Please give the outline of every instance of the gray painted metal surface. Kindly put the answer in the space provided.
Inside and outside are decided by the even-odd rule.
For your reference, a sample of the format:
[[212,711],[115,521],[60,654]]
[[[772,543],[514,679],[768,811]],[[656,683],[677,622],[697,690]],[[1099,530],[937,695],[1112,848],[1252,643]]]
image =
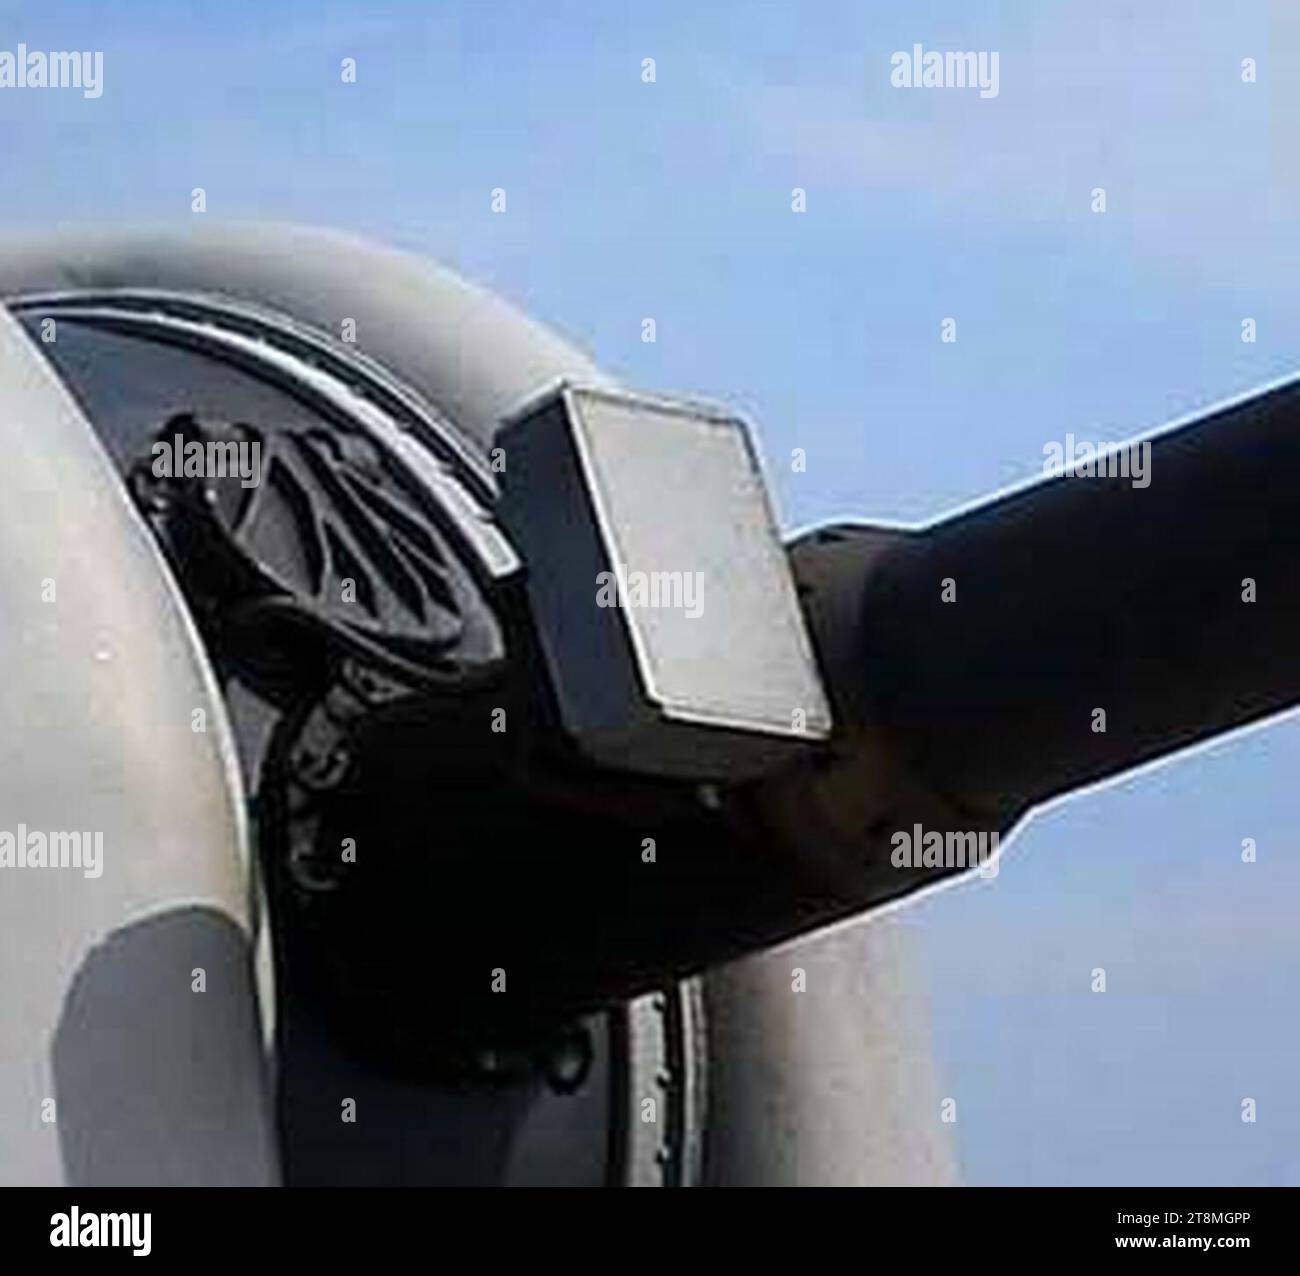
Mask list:
[[788,760],[805,744],[826,739],[831,717],[747,427],[732,413],[694,402],[565,385],[521,410],[498,435],[506,460],[498,509],[526,562],[530,603],[568,730],[590,756],[620,769],[702,779],[749,779]]
[[77,832],[102,848],[95,874],[73,867],[0,867],[0,927],[7,955],[0,994],[0,1182],[8,1184],[272,1184],[276,1170],[253,981],[249,859],[240,788],[223,707],[191,626],[159,555],[83,416],[31,341],[7,313],[0,312],[0,662],[0,831]]
[[419,390],[486,452],[499,418],[558,375],[595,384],[607,380],[589,358],[500,299],[430,261],[372,245],[345,234],[293,227],[235,224],[196,230],[168,227],[68,233],[0,244],[0,295],[77,289],[146,288],[213,293],[280,311],[337,338],[344,318],[355,320],[357,347]]

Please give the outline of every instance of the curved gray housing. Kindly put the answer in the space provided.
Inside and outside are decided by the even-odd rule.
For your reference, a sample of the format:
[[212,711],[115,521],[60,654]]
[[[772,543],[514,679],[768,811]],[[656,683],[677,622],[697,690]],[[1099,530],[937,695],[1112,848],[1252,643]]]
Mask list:
[[[8,1184],[268,1184],[277,1174],[255,1010],[247,837],[241,788],[224,709],[192,625],[152,540],[77,405],[15,320],[0,311],[0,510],[0,668],[0,834],[0,917],[6,957],[0,1004],[0,1180]],[[59,867],[29,861],[53,856],[56,834],[62,844]],[[80,867],[66,849],[75,835]]]
[[432,262],[374,246],[344,234],[282,226],[233,225],[198,231],[165,228],[70,234],[0,245],[0,297],[74,289],[149,288],[219,294],[282,312],[338,338],[346,318],[355,323],[355,349],[382,363],[420,392],[487,453],[498,420],[539,387],[561,376],[590,383],[607,380],[586,356],[496,297]]

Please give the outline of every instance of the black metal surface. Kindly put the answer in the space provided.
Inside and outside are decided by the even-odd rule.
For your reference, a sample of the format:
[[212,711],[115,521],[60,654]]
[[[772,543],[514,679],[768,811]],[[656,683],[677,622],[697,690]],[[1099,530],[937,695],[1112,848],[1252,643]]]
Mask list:
[[[1063,477],[1020,491],[897,541],[862,578],[863,638],[861,673],[872,719],[896,735],[917,769],[964,806],[1010,819],[1043,800],[1287,708],[1300,700],[1300,385],[1293,381],[1222,408],[1150,440],[1150,485],[1140,488],[1124,477]],[[942,602],[943,579],[955,581],[956,602]],[[1105,732],[1093,730],[1093,710],[1105,709]],[[1255,584],[1255,601],[1243,600],[1247,580]]]

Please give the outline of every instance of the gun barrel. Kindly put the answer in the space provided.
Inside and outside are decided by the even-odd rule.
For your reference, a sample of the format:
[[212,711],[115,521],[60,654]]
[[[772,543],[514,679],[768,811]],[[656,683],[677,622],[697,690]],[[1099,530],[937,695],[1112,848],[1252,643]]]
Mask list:
[[1292,380],[1141,442],[1105,465],[1107,476],[1087,476],[1088,467],[994,500],[901,540],[877,562],[865,581],[863,676],[878,720],[896,735],[915,766],[963,806],[1014,814],[1057,795],[1284,709],[1300,697],[1300,383]]

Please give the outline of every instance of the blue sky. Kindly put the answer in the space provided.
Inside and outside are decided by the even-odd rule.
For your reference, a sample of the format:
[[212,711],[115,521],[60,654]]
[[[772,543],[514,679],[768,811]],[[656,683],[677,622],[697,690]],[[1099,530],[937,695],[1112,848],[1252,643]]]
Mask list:
[[[346,228],[448,260],[571,336],[632,384],[725,397],[756,420],[784,521],[791,529],[838,516],[916,523],[1040,470],[1043,444],[1066,435],[1119,440],[1294,369],[1300,360],[1297,146],[1300,21],[1295,5],[928,0],[923,3],[576,3],[83,3],[0,5],[0,48],[103,49],[104,96],[0,90],[4,230],[105,221],[190,219],[190,188],[205,187],[210,218],[270,217]],[[1008,849],[999,878],[942,891],[906,911],[925,957],[944,1091],[958,1098],[961,1167],[967,1182],[1300,1183],[1297,789],[1300,725],[1287,718],[1038,814]],[[890,87],[889,56],[914,45],[1000,52],[1000,95]],[[1240,863],[1241,838],[1258,840],[1259,863]],[[1241,83],[1241,58],[1258,59],[1258,84]],[[1108,969],[1109,992],[1089,991],[1092,967]],[[341,58],[357,58],[357,84],[340,83]],[[793,446],[808,450],[806,474],[784,463]],[[958,342],[940,343],[940,320],[957,318]],[[508,213],[490,212],[491,188],[507,189]],[[1107,188],[1107,213],[1089,211],[1092,187]],[[1254,1126],[1238,1118],[1244,1096],[1259,1102]],[[807,213],[790,212],[792,187],[807,189]],[[1245,316],[1258,321],[1258,342],[1240,342]],[[642,58],[656,58],[656,84],[640,81]],[[656,318],[657,343],[640,341],[643,317]],[[1087,574],[1087,546],[1072,564],[1043,564]]]

